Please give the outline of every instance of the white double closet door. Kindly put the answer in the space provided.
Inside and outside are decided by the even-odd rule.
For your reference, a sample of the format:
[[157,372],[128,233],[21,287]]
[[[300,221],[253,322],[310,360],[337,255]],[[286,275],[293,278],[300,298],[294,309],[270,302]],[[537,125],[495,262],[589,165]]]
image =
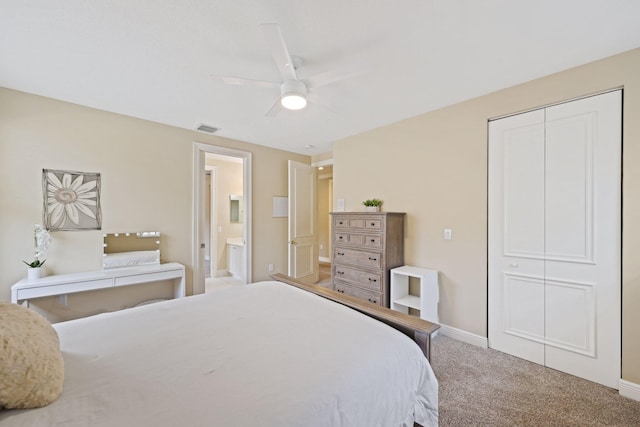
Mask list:
[[488,228],[488,318],[489,347],[617,389],[620,377],[621,313],[621,91],[614,91],[489,122]]

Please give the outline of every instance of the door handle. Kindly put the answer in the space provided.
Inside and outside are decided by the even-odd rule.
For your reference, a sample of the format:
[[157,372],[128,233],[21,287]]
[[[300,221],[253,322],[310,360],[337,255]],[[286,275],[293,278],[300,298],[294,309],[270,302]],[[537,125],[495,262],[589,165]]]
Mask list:
[[296,242],[292,240],[293,241],[288,242],[293,245],[298,244]]

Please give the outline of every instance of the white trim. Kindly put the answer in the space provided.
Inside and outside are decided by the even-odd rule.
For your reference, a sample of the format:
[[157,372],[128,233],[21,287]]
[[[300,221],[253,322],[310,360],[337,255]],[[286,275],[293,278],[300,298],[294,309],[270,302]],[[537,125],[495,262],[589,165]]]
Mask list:
[[[193,294],[204,293],[204,279],[203,270],[200,264],[199,247],[200,222],[203,217],[200,198],[203,191],[204,177],[200,172],[204,170],[205,158],[205,153],[210,153],[239,158],[243,159],[243,189],[244,215],[243,220],[245,261],[244,284],[253,282],[252,273],[252,260],[251,256],[252,250],[252,165],[252,153],[238,150],[201,143],[194,141],[193,146],[194,163],[193,168],[192,243],[192,253],[193,271],[192,284]],[[195,285],[202,283],[202,288]]]
[[437,331],[444,335],[457,340],[480,347],[484,348],[488,348],[488,339],[484,337],[462,330],[446,325],[440,324],[441,328]]
[[619,393],[621,396],[629,398],[640,402],[640,385],[627,381],[623,379],[619,379]]
[[319,257],[319,261],[322,262],[331,263],[331,259],[327,257]]
[[489,122],[502,119],[513,116],[526,113],[537,110],[546,108],[579,100],[608,93],[613,92],[624,89],[624,85],[612,88],[595,92],[574,98],[559,101],[537,106],[531,108],[510,113],[499,116],[489,118],[488,120]]

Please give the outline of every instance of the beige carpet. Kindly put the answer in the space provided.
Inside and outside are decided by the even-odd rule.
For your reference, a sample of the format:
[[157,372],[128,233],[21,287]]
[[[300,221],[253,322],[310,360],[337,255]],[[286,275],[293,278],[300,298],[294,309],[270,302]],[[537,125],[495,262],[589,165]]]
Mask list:
[[485,349],[458,341],[439,334],[433,341],[432,365],[440,384],[439,394],[440,426],[640,426],[640,402],[622,397],[615,390],[490,349]]

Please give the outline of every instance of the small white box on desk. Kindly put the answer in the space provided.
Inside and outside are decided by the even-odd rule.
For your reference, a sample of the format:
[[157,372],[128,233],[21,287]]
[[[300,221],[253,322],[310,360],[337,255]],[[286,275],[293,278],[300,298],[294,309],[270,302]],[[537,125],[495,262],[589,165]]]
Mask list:
[[[439,323],[438,309],[439,295],[439,284],[438,277],[439,271],[410,266],[402,266],[390,270],[390,291],[391,309],[408,314],[410,307],[420,311],[420,318],[435,323]],[[411,276],[419,280],[420,296],[410,295],[409,284]]]

